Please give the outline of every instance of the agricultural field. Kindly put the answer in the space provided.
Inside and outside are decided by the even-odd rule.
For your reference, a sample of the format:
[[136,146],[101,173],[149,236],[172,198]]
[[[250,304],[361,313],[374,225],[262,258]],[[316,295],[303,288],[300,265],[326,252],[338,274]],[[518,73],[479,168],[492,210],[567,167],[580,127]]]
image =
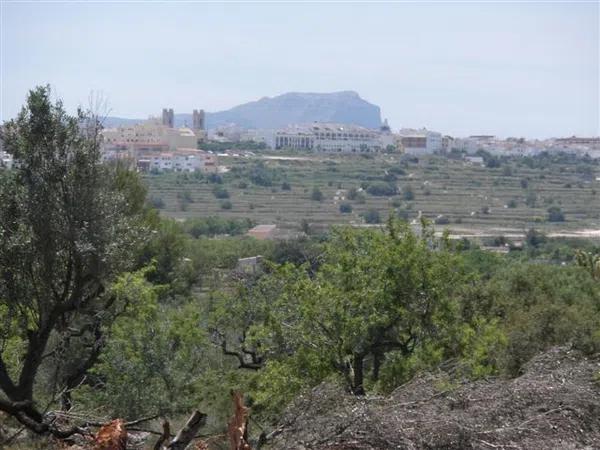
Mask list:
[[600,236],[600,168],[596,162],[563,156],[505,159],[498,160],[493,168],[439,156],[431,156],[410,160],[397,155],[319,155],[311,154],[287,156],[266,155],[220,157],[220,164],[227,167],[227,172],[214,176],[199,174],[167,174],[145,175],[151,201],[164,215],[180,219],[216,215],[228,218],[249,218],[258,223],[272,223],[284,230],[300,230],[303,220],[316,230],[337,224],[356,224],[377,223],[377,213],[383,222],[391,212],[416,223],[421,216],[434,221],[438,229],[447,228],[454,234],[463,236],[518,235],[532,227],[554,235],[590,237]]

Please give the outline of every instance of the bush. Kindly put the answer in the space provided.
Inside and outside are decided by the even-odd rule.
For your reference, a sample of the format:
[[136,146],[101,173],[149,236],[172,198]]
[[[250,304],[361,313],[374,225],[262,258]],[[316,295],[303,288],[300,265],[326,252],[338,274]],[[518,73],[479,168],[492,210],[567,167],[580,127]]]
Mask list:
[[216,185],[212,192],[214,196],[218,199],[226,199],[230,197],[229,192],[223,187],[219,185]]
[[315,187],[312,192],[311,195],[311,200],[316,201],[322,201],[324,197],[322,192],[321,191],[318,187]]
[[520,184],[522,189],[527,189],[529,185],[529,183],[527,179],[521,179]]
[[223,200],[225,201],[221,202],[221,208],[225,210],[231,210],[233,205],[232,206],[232,202],[229,200]]
[[376,183],[368,186],[367,191],[370,195],[377,196],[391,196],[396,195],[397,191],[395,184],[389,183]]
[[536,206],[537,200],[537,195],[534,193],[536,192],[529,191],[527,195],[525,201],[525,202],[528,207],[533,208]]
[[409,201],[415,200],[414,199],[415,197],[414,192],[411,186],[410,185],[406,185],[402,190],[402,195],[404,200]]
[[148,199],[148,204],[153,208],[158,209],[162,209],[165,207],[165,203],[163,199],[160,197],[150,196]]
[[212,173],[208,175],[207,180],[210,182],[208,183],[218,184],[222,184],[223,182],[223,180],[221,176],[217,174],[213,173]]
[[487,168],[498,168],[501,166],[501,162],[500,161],[497,157],[491,156],[490,156],[485,160],[485,164]]
[[389,169],[389,172],[401,176],[406,174],[405,170],[401,167],[397,166]]
[[371,209],[366,212],[362,214],[362,216],[367,224],[377,224],[381,223],[381,220],[380,215],[378,211],[374,209]]
[[193,199],[190,191],[186,189],[186,190],[183,191],[178,193],[177,196],[182,202],[183,203],[193,203]]
[[396,197],[397,198],[392,199],[391,204],[393,207],[398,208],[402,206],[402,200],[400,198]]
[[352,188],[348,191],[347,198],[350,200],[355,200],[358,194],[358,190],[356,188]]
[[548,221],[551,222],[561,222],[565,221],[565,217],[560,207],[554,206],[549,208],[548,207],[547,213],[548,211]]
[[527,245],[536,248],[543,244],[547,243],[547,238],[545,234],[533,228],[532,228],[527,231],[525,239]]
[[281,190],[288,191],[292,190],[291,189],[291,187],[290,183],[286,182],[283,182],[281,186]]
[[340,204],[339,209],[341,213],[352,213],[353,209],[351,204],[346,202]]
[[275,170],[267,168],[264,164],[260,163],[254,166],[251,170],[249,176],[250,181],[255,184],[260,186],[267,187],[271,187],[276,178],[278,178],[278,174]]
[[244,181],[240,181],[238,184],[238,188],[241,189],[247,189],[248,185],[248,183]]
[[450,219],[446,216],[441,215],[434,220],[434,223],[438,225],[443,225],[450,224]]
[[244,233],[253,226],[255,225],[254,222],[249,219],[226,219],[222,217],[214,216],[203,218],[188,219],[183,223],[183,227],[186,232],[195,238],[199,238],[202,236],[206,236],[211,237],[219,235],[239,235]]
[[507,206],[510,208],[515,208],[517,207],[517,203],[516,200],[512,199],[508,202]]

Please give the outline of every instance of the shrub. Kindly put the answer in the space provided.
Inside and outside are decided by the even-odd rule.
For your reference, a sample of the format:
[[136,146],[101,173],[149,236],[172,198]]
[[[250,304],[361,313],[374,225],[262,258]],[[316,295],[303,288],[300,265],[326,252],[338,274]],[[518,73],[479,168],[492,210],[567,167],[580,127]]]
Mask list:
[[292,190],[291,189],[291,185],[287,182],[283,182],[281,186],[281,190],[288,191]]
[[498,168],[501,166],[501,162],[500,161],[497,157],[491,156],[490,156],[486,159],[485,164],[487,168]]
[[318,187],[315,187],[312,192],[311,195],[311,200],[316,201],[322,201],[324,197],[322,192],[321,191]]
[[389,173],[390,172],[394,174],[399,175],[401,176],[406,174],[405,170],[401,167],[397,166],[389,169]]
[[530,207],[530,208],[534,208],[536,206],[537,200],[537,196],[534,192],[530,191],[527,195],[525,201],[526,205]]
[[222,184],[223,182],[223,180],[221,176],[217,174],[213,173],[210,173],[207,178],[209,182],[209,183],[218,184]]
[[414,192],[411,186],[410,185],[406,185],[402,190],[402,195],[404,200],[409,201],[415,200],[414,199],[415,197]]
[[548,211],[548,221],[551,222],[561,222],[565,221],[565,217],[563,212],[562,212],[561,208],[554,206],[549,208],[548,207],[547,213]]
[[512,199],[508,202],[507,206],[510,208],[515,208],[517,207],[517,203],[516,200]]
[[434,220],[434,223],[438,225],[443,225],[450,224],[450,219],[446,216],[441,215]]
[[219,185],[216,185],[212,192],[214,196],[218,199],[226,199],[230,197],[229,192],[223,187]]
[[182,202],[183,203],[193,203],[193,199],[190,191],[186,189],[186,190],[183,191],[178,193],[177,196]]
[[395,185],[391,183],[376,183],[371,185],[367,188],[367,192],[371,195],[376,196],[389,196],[396,195],[397,189]]
[[352,205],[349,203],[345,202],[340,204],[339,209],[341,213],[351,213],[353,210]]
[[347,198],[350,200],[355,200],[358,194],[358,190],[356,188],[352,188],[348,191]]
[[521,188],[526,189],[527,189],[529,184],[528,185],[528,180],[526,179],[521,179],[520,183],[521,187]]
[[403,209],[398,209],[396,212],[396,216],[400,219],[406,221],[410,220],[409,219],[409,213],[407,210]]
[[377,224],[381,223],[381,220],[380,215],[378,211],[374,209],[371,209],[366,212],[362,214],[362,216],[367,224]]
[[225,200],[221,202],[221,208],[225,210],[231,210],[233,205],[232,206],[232,202],[229,200]]
[[165,207],[165,203],[163,199],[160,197],[150,196],[148,199],[148,204],[153,208],[158,209],[162,209]]

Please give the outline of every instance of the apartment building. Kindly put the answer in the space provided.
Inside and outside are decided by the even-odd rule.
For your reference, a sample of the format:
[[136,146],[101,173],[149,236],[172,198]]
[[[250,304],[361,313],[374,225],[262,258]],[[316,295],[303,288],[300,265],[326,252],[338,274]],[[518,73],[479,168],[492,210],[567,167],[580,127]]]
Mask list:
[[[312,150],[322,152],[339,152],[343,153],[372,152],[379,151],[394,143],[391,133],[368,129],[361,126],[337,123],[315,123],[306,125],[293,125],[283,129],[271,131],[270,135],[264,134],[264,140],[270,148],[277,149]],[[389,139],[382,138],[389,135]]]
[[399,133],[399,140],[406,154],[416,155],[425,154],[431,154],[444,150],[444,144],[442,134],[437,132],[431,131],[424,128],[422,129],[401,129]]

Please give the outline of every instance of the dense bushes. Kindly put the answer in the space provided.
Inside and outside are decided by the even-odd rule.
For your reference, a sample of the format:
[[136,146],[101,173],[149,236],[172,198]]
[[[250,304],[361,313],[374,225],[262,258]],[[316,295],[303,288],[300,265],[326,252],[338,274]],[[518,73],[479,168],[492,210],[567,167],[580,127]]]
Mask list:
[[239,235],[244,233],[256,224],[250,219],[227,219],[216,216],[210,216],[212,217],[203,218],[187,219],[183,224],[183,229],[195,238],[198,238],[202,236],[231,235]]
[[396,195],[397,191],[396,185],[392,183],[375,183],[367,186],[367,193],[374,196],[391,196]]

